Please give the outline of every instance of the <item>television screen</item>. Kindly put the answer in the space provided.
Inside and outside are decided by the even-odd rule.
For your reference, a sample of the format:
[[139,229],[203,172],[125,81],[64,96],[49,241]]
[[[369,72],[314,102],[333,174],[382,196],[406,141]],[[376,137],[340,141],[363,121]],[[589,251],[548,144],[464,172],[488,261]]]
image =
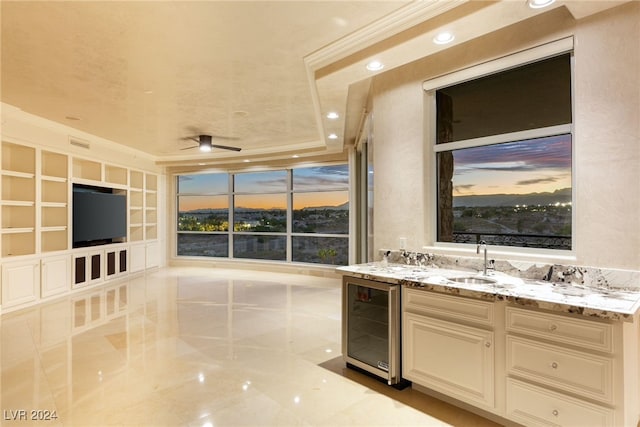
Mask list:
[[74,184],[73,191],[73,247],[80,247],[111,243],[116,239],[126,238],[127,232],[127,203],[125,194],[114,194],[112,189],[86,186]]

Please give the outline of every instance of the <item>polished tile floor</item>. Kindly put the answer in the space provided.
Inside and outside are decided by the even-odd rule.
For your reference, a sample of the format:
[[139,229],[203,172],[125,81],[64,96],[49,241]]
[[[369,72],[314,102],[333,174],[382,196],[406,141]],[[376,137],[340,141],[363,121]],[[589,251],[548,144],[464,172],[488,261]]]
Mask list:
[[[227,426],[371,426],[382,425],[405,426],[487,426],[496,424],[408,389],[398,391],[345,368],[340,360],[340,288],[338,279],[288,274],[203,268],[165,268],[86,292],[2,315],[0,319],[1,337],[1,425],[29,425],[104,426],[118,425],[218,427]],[[57,419],[39,421],[54,414]]]

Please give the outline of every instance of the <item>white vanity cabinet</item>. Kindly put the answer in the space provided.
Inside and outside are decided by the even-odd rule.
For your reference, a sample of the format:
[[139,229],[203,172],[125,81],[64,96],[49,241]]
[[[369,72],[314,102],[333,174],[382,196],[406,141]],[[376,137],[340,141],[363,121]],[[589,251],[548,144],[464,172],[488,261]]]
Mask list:
[[[404,278],[397,268],[378,276],[379,266],[369,271],[361,266],[356,271],[342,270],[384,282],[389,274],[401,283],[401,323],[402,378],[411,381],[413,389],[508,425],[515,423],[527,426],[587,426],[638,427],[640,418],[640,312],[637,308],[640,298],[630,293],[615,294],[615,289],[574,298],[568,293],[553,300],[532,296],[532,289],[525,284],[521,291],[516,284],[503,292],[500,287],[456,287],[444,282],[437,276],[420,281]],[[542,296],[552,288],[536,282]]]
[[475,299],[453,296],[404,287],[402,296],[403,304],[402,343],[403,377],[417,384],[488,410],[493,410],[495,406],[495,341],[493,328],[495,303]]
[[625,369],[636,378],[632,381],[637,385],[637,349],[627,349],[627,354],[623,354],[622,330],[625,325],[621,322],[610,322],[537,311],[524,308],[507,306],[505,310],[506,348],[506,417],[525,425],[546,426],[615,426],[630,425],[625,421],[637,419],[637,414],[630,414],[630,407],[637,408],[637,388],[634,393],[636,403],[629,405],[622,397],[624,393]]

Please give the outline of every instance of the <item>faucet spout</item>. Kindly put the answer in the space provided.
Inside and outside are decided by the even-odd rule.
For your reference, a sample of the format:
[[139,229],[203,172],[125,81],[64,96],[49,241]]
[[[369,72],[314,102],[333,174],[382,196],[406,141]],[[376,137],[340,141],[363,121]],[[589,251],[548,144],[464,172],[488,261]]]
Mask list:
[[487,274],[487,250],[486,243],[484,240],[480,240],[477,245],[476,252],[478,254],[480,254],[481,249],[483,252],[483,275],[486,276]]

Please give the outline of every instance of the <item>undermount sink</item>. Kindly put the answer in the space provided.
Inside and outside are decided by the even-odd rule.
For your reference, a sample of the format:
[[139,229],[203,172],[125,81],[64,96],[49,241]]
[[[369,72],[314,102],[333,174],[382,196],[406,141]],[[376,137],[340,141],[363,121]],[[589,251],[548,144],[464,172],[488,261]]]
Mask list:
[[496,280],[489,278],[485,277],[471,276],[467,276],[463,277],[454,277],[447,279],[453,282],[465,284],[474,284],[478,285],[483,284],[492,284],[496,283]]

